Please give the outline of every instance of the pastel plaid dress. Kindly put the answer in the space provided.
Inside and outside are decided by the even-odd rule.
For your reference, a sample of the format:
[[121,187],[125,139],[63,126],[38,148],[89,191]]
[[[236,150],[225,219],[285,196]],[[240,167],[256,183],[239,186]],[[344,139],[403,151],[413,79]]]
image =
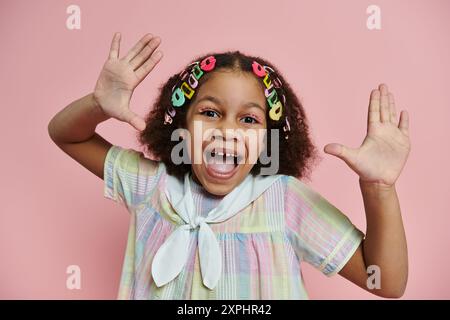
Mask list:
[[[184,223],[171,206],[164,192],[167,174],[163,163],[146,158],[142,152],[113,145],[108,151],[104,166],[104,196],[125,206],[130,214],[130,220],[127,244],[118,294],[119,299],[309,299],[302,280],[300,263],[304,261],[312,265],[326,275],[331,276],[339,272],[357,249],[364,236],[342,212],[311,188],[295,177],[284,175],[248,206],[224,222],[209,225],[217,237],[222,255],[222,274],[216,287],[212,290],[203,285],[200,269],[197,243],[198,229],[191,230],[188,259],[181,273],[172,281],[161,287],[156,286],[151,275],[152,260],[158,249],[177,226]],[[210,194],[200,185],[190,179],[194,203],[198,214],[204,216],[221,201],[221,197]]]

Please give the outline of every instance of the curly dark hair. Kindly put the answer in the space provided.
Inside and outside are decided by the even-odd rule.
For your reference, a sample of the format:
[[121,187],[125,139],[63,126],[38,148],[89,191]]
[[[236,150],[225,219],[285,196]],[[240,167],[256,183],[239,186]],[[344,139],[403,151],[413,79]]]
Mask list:
[[[290,175],[299,178],[310,178],[311,170],[319,158],[315,145],[311,141],[308,123],[303,106],[295,94],[290,85],[278,71],[275,72],[282,83],[282,89],[287,102],[283,105],[283,120],[286,115],[291,126],[288,139],[284,138],[283,121],[273,121],[269,116],[269,106],[266,99],[267,138],[267,155],[270,154],[271,129],[279,128],[279,167],[278,174]],[[168,79],[159,89],[159,95],[153,107],[146,117],[146,128],[138,134],[138,142],[152,155],[165,164],[168,174],[181,178],[192,169],[190,164],[175,165],[171,159],[171,151],[180,141],[171,141],[171,133],[178,128],[186,128],[186,116],[188,108],[192,100],[187,99],[183,107],[177,109],[171,125],[164,125],[165,113],[168,105],[171,105],[173,87],[179,83],[179,72]],[[220,53],[211,53],[197,57],[190,62],[188,66],[197,61],[201,61],[208,57],[213,55],[216,60],[215,68],[202,76],[196,89],[196,93],[201,85],[207,81],[211,74],[219,70],[228,70],[238,72],[249,72],[253,74],[252,67],[253,60],[264,66],[268,66],[274,70],[278,70],[271,63],[261,58],[244,54],[239,51],[228,51]],[[264,165],[258,160],[251,170],[251,174],[258,175]],[[264,89],[263,81],[258,81]]]

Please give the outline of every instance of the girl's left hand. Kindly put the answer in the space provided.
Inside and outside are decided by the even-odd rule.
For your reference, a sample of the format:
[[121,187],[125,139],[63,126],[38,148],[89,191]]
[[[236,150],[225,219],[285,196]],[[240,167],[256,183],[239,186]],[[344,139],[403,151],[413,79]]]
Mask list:
[[362,144],[359,148],[350,148],[338,143],[327,144],[324,148],[324,152],[338,157],[346,162],[359,176],[361,181],[388,187],[393,186],[401,172],[405,164],[410,151],[409,128],[409,117],[406,110],[401,111],[398,125],[393,93],[388,92],[386,84],[380,84],[378,89],[372,90],[369,105],[367,134]]

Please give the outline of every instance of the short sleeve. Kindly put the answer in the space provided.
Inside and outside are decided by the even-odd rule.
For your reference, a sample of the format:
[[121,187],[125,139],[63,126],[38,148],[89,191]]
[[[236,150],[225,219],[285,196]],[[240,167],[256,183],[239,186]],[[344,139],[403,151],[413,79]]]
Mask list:
[[143,153],[132,149],[127,149],[116,145],[112,145],[107,153],[104,164],[104,197],[108,198],[114,201],[124,205],[129,209],[134,208],[144,200],[155,187],[157,182],[157,175],[159,166],[159,162],[146,158]]
[[357,228],[352,223],[347,216],[318,193],[297,178],[293,177],[288,177],[286,182],[285,207],[286,226],[288,237],[299,259],[310,264],[327,276],[331,276],[339,272],[350,259],[364,238],[364,234]]

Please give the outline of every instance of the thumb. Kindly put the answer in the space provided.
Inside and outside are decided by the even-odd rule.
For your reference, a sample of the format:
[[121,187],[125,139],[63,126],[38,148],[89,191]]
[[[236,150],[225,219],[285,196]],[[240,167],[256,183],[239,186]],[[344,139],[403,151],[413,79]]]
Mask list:
[[139,116],[130,110],[128,108],[122,115],[122,120],[128,123],[136,129],[136,130],[141,131],[145,129],[146,128],[146,124],[144,120]]
[[341,159],[350,165],[350,164],[354,163],[357,155],[357,153],[356,149],[350,148],[338,143],[331,143],[324,146],[324,152],[335,156]]

